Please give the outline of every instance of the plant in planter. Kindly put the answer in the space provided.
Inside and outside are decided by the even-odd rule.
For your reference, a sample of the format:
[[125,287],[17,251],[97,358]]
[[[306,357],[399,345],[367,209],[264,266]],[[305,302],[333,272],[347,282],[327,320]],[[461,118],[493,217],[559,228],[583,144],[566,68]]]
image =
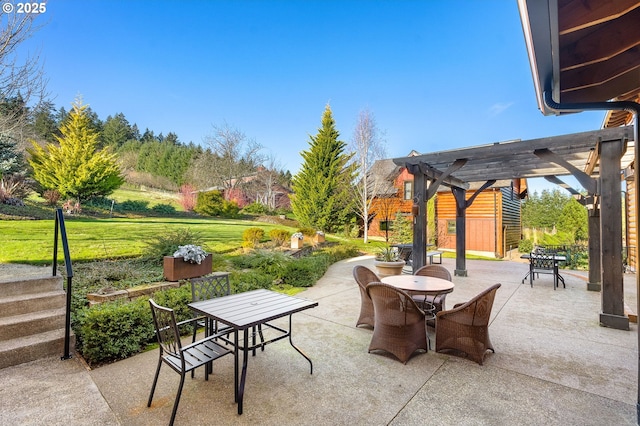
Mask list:
[[316,244],[317,244],[325,242],[325,236],[324,232],[320,231],[316,231],[316,232],[313,239],[315,245]]
[[302,232],[295,232],[291,237],[291,248],[294,249],[301,249],[303,246],[303,240],[304,236],[303,236]]
[[173,256],[165,256],[163,262],[164,277],[169,281],[178,281],[182,279],[192,278],[202,276],[212,272],[212,255],[206,252],[202,247],[190,244],[182,246],[179,246],[178,250],[174,252]]
[[385,246],[377,253],[374,263],[379,275],[382,277],[392,275],[400,275],[405,264],[405,262],[399,258],[398,252],[396,248],[389,246]]
[[190,244],[187,245],[181,246],[180,245],[178,251],[174,252],[173,257],[182,257],[185,262],[201,264],[208,254],[202,247]]

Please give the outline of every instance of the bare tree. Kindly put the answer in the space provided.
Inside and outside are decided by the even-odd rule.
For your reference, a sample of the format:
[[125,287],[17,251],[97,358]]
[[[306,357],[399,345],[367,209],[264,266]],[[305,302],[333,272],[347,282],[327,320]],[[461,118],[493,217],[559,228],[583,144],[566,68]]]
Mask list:
[[[27,55],[18,51],[19,46],[34,35],[40,27],[34,20],[43,18],[38,14],[5,13],[3,8],[0,12],[0,102],[16,101],[25,107],[39,104],[46,96],[46,82],[39,54]],[[23,135],[28,118],[25,108],[3,108],[0,112],[0,136],[15,141],[21,146],[25,144],[27,135]]]
[[284,188],[280,183],[280,179],[282,167],[274,154],[271,153],[265,160],[263,166],[259,167],[254,180],[250,181],[250,188],[255,194],[255,200],[271,210],[274,210],[279,207],[278,202],[278,196]]
[[353,161],[357,164],[358,172],[357,180],[354,189],[356,200],[356,212],[363,221],[364,225],[364,242],[368,243],[368,229],[370,208],[374,198],[382,188],[386,186],[382,179],[376,179],[371,169],[376,160],[384,159],[385,153],[385,142],[377,127],[376,121],[374,116],[368,109],[364,109],[359,114],[352,140],[352,148],[354,152]]
[[225,123],[221,126],[213,126],[213,134],[205,138],[205,142],[214,155],[210,157],[212,162],[209,166],[207,176],[212,184],[223,188],[227,199],[231,198],[235,189],[242,185],[242,178],[246,177],[255,172],[257,168],[263,161],[263,157],[260,153],[262,146],[252,139],[248,139],[243,132]]

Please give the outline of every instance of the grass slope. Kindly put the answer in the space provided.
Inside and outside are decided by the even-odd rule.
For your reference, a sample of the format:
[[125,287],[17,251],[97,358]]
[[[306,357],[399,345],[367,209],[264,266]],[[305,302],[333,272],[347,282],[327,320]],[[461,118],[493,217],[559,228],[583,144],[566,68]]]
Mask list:
[[[65,221],[71,256],[74,261],[80,261],[137,256],[141,254],[147,242],[155,236],[176,228],[186,227],[202,235],[205,248],[210,251],[223,252],[241,247],[243,230],[254,226],[264,229],[266,235],[272,229],[286,227],[244,220],[201,218],[137,218],[135,219],[70,219]],[[2,235],[2,249],[0,253],[0,263],[15,263],[46,264],[52,261],[54,230],[54,220],[37,220],[33,221],[0,221],[0,235]],[[288,228],[292,233],[295,229]],[[58,254],[60,261],[62,253]]]

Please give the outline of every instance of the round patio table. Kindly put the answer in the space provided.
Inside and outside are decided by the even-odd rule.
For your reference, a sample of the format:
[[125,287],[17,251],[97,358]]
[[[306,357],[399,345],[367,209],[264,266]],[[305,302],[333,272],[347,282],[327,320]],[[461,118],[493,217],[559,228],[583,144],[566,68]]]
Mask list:
[[389,284],[397,288],[410,292],[436,296],[440,294],[444,294],[452,292],[454,289],[454,283],[450,281],[440,278],[428,276],[409,275],[405,274],[401,275],[386,276],[380,280],[384,283]]

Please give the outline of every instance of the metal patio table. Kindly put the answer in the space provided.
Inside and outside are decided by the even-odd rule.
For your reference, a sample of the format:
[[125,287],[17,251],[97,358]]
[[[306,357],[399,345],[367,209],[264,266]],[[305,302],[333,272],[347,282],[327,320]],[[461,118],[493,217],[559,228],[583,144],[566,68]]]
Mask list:
[[[268,290],[260,289],[187,304],[194,311],[232,327],[234,338],[230,340],[222,336],[219,338],[234,345],[234,373],[235,401],[238,405],[238,415],[243,413],[243,399],[249,350],[255,355],[255,349],[260,347],[264,351],[264,345],[289,337],[290,345],[309,362],[311,374],[313,373],[313,365],[311,359],[293,344],[291,334],[292,314],[318,306],[317,302],[297,297],[289,296]],[[268,323],[269,321],[289,316],[289,330]],[[277,335],[270,340],[264,341],[262,337],[262,326],[267,327],[276,331]],[[239,354],[242,350],[243,362],[239,380]],[[239,343],[238,333],[243,332],[243,344]],[[260,343],[256,343],[256,328],[261,338]],[[252,329],[251,342],[248,335],[250,329]]]

